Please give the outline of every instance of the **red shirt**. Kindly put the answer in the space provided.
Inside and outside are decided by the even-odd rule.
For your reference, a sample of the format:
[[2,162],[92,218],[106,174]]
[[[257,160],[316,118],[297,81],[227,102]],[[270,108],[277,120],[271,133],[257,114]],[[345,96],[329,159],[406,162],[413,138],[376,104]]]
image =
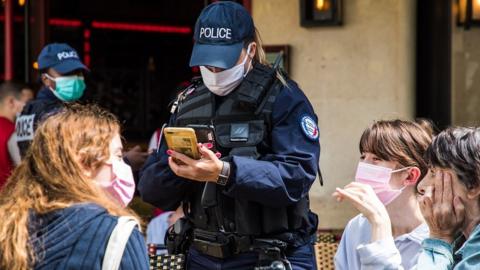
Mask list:
[[15,124],[8,119],[0,116],[0,191],[5,184],[7,179],[10,175],[13,168],[13,164],[8,151],[8,141],[12,135],[15,129]]

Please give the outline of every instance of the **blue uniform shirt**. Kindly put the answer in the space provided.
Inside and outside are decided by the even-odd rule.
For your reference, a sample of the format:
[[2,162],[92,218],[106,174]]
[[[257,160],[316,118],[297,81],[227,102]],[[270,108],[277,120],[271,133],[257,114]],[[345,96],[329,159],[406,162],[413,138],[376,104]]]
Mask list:
[[[306,197],[317,174],[320,152],[319,137],[317,125],[317,119],[312,106],[304,94],[293,81],[288,81],[288,86],[284,86],[276,98],[271,116],[272,120],[272,128],[267,137],[272,148],[257,160],[238,156],[234,156],[231,160],[233,170],[223,193],[229,197],[246,199],[267,206],[278,207],[289,206]],[[144,200],[165,210],[174,210],[184,198],[189,185],[193,184],[193,180],[183,179],[173,174],[168,165],[167,145],[162,138],[160,149],[149,157],[141,173],[138,188]],[[316,230],[316,224],[309,224],[310,228],[301,228],[306,234]],[[174,122],[175,115],[173,115],[170,123]]]

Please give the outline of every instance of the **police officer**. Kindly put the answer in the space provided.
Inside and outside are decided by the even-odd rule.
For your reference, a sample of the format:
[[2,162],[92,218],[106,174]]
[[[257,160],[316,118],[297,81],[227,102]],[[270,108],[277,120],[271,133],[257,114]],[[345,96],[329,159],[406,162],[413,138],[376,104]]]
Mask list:
[[[78,101],[83,95],[86,86],[84,80],[84,74],[90,70],[83,64],[75,50],[67,44],[53,43],[45,46],[39,54],[37,61],[42,83],[42,88],[39,92],[36,99],[29,102],[24,108],[21,114],[17,119],[16,124],[17,143],[22,157],[25,155],[32,140],[38,123],[59,110],[67,103]],[[144,163],[147,156],[147,152],[142,151],[141,147],[137,145],[124,154],[124,159],[132,168],[134,172],[138,171]]]
[[77,53],[73,48],[66,44],[54,43],[45,46],[39,54],[37,61],[42,83],[42,88],[35,99],[26,104],[21,114],[17,119],[16,124],[17,140],[21,155],[24,156],[33,138],[34,132],[39,122],[60,109],[65,102],[71,102],[76,101],[82,97],[85,89],[84,74],[88,69],[81,61]]
[[179,220],[166,239],[175,245],[169,245],[170,251],[181,252],[188,246],[187,269],[252,269],[256,266],[279,269],[316,269],[312,243],[317,227],[317,216],[310,211],[308,192],[317,175],[320,149],[316,115],[310,103],[297,84],[267,64],[257,31],[250,15],[241,5],[226,0],[208,5],[201,13],[196,23],[194,36],[195,42],[189,66],[199,66],[202,78],[183,91],[174,103],[169,125],[179,127],[195,125],[212,125],[215,133],[215,146],[221,154],[221,159],[210,148],[212,144],[198,144],[202,159],[195,160],[176,152],[169,150],[163,139],[159,150],[150,156],[141,174],[139,190],[144,200],[166,210],[173,210],[182,203],[187,220]]

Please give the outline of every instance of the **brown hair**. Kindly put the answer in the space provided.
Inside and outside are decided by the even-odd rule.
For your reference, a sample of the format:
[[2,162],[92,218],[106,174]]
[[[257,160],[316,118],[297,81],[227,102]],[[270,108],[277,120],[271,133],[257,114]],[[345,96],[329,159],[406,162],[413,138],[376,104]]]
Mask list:
[[94,105],[71,105],[62,111],[46,119],[37,129],[30,148],[21,164],[16,169],[8,180],[6,187],[0,194],[0,218],[1,222],[0,231],[0,269],[17,269],[21,270],[33,267],[35,256],[29,243],[28,224],[28,214],[31,209],[36,213],[41,214],[68,207],[75,203],[92,202],[102,206],[112,215],[135,215],[130,210],[122,208],[111,200],[85,173],[87,171],[95,173],[110,158],[109,145],[114,136],[119,133],[120,127],[118,121],[114,115]]
[[270,63],[267,61],[266,54],[263,47],[263,42],[259,33],[258,29],[255,26],[253,36],[248,38],[244,41],[244,48],[246,49],[250,43],[255,42],[257,46],[256,47],[256,53],[254,57],[254,60],[259,63],[265,65],[270,66]]
[[395,161],[406,167],[414,166],[420,169],[421,173],[419,180],[427,173],[428,166],[423,156],[432,139],[434,129],[428,121],[424,120],[420,120],[417,122],[398,120],[387,121],[376,121],[365,130],[360,138],[359,149],[361,153],[369,152],[375,154],[380,158],[387,161]]
[[[253,37],[250,37],[244,40],[244,48],[246,49],[250,43],[255,42],[256,44],[256,52],[254,56],[254,61],[263,65],[270,66],[271,66],[266,57],[266,55],[265,51],[263,47],[263,42],[261,38],[260,34],[257,28],[255,26]],[[277,71],[276,74],[277,79],[279,79],[283,85],[288,87],[287,80],[281,73]]]
[[9,96],[14,96],[16,100],[20,99],[21,93],[21,91],[23,87],[21,84],[14,82],[7,81],[0,84],[0,103],[3,102],[4,99]]

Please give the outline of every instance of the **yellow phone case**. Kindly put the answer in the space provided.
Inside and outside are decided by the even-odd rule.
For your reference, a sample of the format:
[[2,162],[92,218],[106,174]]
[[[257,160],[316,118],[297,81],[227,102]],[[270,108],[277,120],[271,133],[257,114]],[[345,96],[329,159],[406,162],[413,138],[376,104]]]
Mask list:
[[194,129],[189,128],[166,127],[164,130],[165,139],[169,148],[170,149],[188,156],[194,159],[200,159],[200,155],[198,151],[197,144],[197,140],[196,135]]

